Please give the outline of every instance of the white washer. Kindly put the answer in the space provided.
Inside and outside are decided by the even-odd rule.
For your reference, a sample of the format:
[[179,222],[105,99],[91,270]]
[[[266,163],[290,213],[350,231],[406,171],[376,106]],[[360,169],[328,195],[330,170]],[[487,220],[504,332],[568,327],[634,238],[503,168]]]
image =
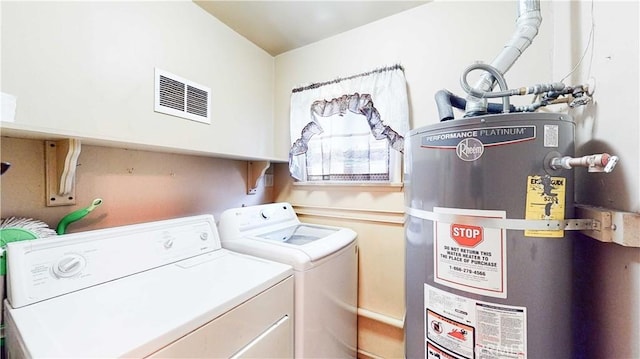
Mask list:
[[294,350],[296,358],[355,358],[357,354],[357,254],[356,233],[350,229],[301,223],[289,202],[270,204],[230,209],[222,213],[219,224],[219,229],[223,247],[232,250],[292,265],[294,270],[295,287],[295,323]]
[[213,216],[205,215],[93,231],[50,238],[10,243],[7,247],[8,269],[8,297],[5,303],[8,358],[35,357],[80,358],[151,357],[228,357],[293,358],[293,272],[291,266],[222,249]]

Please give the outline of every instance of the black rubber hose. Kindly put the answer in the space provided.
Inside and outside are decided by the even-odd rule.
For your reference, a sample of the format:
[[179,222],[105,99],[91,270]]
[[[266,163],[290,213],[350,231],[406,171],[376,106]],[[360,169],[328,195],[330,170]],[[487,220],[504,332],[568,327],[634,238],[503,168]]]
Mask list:
[[[466,99],[457,96],[445,89],[438,91],[435,95],[435,99],[441,123],[442,122],[452,120],[454,119],[453,108],[464,110],[466,105]],[[493,114],[502,113],[504,108],[502,103],[488,103],[487,112]],[[518,112],[515,106],[509,105],[510,112]]]
[[435,96],[435,100],[439,116],[441,122],[448,121],[454,119],[453,109],[451,99],[454,95],[448,91],[443,89],[436,92]]

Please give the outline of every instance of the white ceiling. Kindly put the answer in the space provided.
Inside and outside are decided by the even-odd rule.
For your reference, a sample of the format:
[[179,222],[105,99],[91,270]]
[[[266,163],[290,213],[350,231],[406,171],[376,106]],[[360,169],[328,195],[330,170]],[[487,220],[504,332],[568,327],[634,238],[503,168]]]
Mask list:
[[275,1],[268,0],[256,1],[246,1],[192,0],[198,5],[240,34],[274,56],[332,36],[340,33],[423,4],[430,0],[396,1]]

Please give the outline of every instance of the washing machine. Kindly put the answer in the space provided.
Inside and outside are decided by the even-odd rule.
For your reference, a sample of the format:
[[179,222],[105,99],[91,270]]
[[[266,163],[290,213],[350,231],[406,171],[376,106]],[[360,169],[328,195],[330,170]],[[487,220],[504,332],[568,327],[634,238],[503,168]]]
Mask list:
[[295,310],[294,333],[294,350],[296,358],[355,358],[357,354],[357,235],[352,229],[301,223],[290,203],[274,203],[270,204],[230,209],[222,212],[218,226],[223,248],[291,265],[294,272],[294,306]]
[[7,245],[7,266],[8,296],[5,302],[6,346],[9,358],[113,358],[120,357],[205,358],[293,358],[293,271],[291,266],[226,250],[221,247],[214,219],[210,214],[85,232],[30,241],[14,242]]

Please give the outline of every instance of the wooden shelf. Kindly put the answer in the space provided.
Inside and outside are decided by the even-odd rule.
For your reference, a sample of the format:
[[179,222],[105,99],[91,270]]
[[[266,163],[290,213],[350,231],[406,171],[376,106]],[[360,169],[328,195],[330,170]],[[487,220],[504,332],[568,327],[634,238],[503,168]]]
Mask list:
[[625,212],[599,207],[576,204],[575,206],[577,218],[590,219],[594,220],[594,229],[588,230],[581,230],[580,232],[585,235],[602,242],[610,242],[629,247],[640,247],[640,213]]

